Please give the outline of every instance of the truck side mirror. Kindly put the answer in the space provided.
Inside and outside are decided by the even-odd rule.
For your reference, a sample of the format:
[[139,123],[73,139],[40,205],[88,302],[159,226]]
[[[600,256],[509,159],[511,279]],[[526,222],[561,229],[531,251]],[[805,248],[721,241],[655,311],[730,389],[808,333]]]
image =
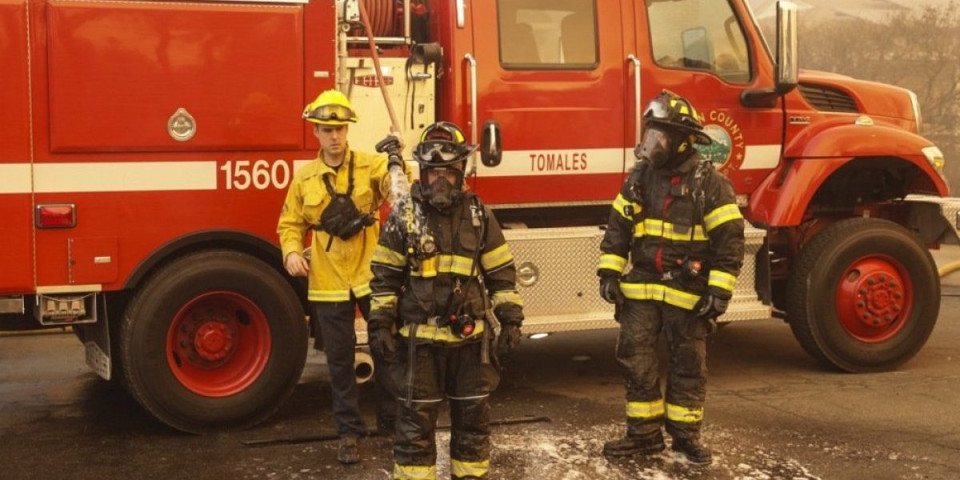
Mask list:
[[776,82],[776,91],[778,95],[783,95],[793,90],[797,86],[799,79],[798,51],[797,16],[797,7],[792,1],[778,1],[777,12]]
[[481,161],[486,167],[496,167],[501,163],[502,157],[502,143],[499,124],[496,120],[489,120],[484,123],[482,133],[480,149]]
[[772,108],[776,105],[777,99],[796,88],[799,81],[797,19],[797,7],[793,2],[781,0],[777,4],[777,19],[775,71],[774,86],[770,88],[744,90],[741,95],[741,105],[752,108]]

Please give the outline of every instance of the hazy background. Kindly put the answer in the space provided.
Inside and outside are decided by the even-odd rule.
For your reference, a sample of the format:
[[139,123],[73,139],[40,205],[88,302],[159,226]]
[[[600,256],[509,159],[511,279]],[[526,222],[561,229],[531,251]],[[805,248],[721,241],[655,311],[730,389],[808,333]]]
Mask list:
[[[799,7],[800,68],[827,71],[908,88],[918,95],[924,124],[921,133],[936,144],[944,153],[946,160],[946,173],[953,196],[960,196],[960,16],[957,12],[960,0],[793,0]],[[770,40],[773,29],[776,0],[748,0]]]

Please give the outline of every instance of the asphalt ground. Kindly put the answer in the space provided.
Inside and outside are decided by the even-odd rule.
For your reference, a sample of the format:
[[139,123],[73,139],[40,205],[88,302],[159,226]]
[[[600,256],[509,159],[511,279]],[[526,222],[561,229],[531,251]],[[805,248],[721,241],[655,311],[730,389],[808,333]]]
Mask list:
[[[616,330],[550,336],[543,341],[526,341],[505,368],[502,385],[491,400],[496,420],[549,420],[494,427],[490,479],[791,479],[960,479],[960,416],[954,413],[960,397],[960,272],[945,276],[940,319],[928,343],[915,358],[894,372],[852,375],[829,371],[804,353],[785,324],[778,320],[743,322],[726,326],[708,340],[710,378],[703,439],[714,451],[714,464],[698,467],[669,451],[653,456],[608,462],[600,453],[604,441],[623,434],[623,386],[613,356]],[[388,438],[372,437],[361,440],[362,463],[344,467],[335,462],[336,442],[316,440],[334,432],[323,355],[311,352],[306,370],[294,394],[270,421],[246,431],[196,437],[175,432],[155,421],[116,384],[102,381],[83,364],[83,348],[70,333],[0,336],[0,479],[114,478],[199,479],[210,478],[289,479],[388,479],[393,465]],[[448,477],[448,431],[438,432],[440,478]],[[374,408],[372,385],[361,386],[362,408],[372,425]],[[960,249],[952,248],[934,254],[940,266],[960,260]]]

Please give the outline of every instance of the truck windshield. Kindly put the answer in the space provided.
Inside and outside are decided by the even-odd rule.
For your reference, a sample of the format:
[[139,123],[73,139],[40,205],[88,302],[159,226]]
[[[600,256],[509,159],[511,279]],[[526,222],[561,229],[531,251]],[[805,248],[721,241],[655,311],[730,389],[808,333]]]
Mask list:
[[744,31],[729,3],[723,0],[685,0],[669,1],[647,0],[647,9],[652,53],[657,65],[667,68],[708,71],[730,83],[746,84],[751,80],[751,60]]

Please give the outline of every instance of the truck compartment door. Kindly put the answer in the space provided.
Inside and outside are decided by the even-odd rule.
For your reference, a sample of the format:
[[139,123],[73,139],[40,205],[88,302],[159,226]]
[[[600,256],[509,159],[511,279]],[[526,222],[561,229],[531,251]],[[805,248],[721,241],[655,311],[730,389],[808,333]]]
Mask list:
[[49,59],[50,148],[53,153],[103,151],[117,152],[192,151],[199,149],[293,149],[302,146],[302,122],[297,115],[303,107],[303,6],[226,3],[50,1],[46,10]]
[[26,19],[27,2],[23,0],[1,0],[0,6],[0,70],[4,78],[0,90],[0,168],[0,238],[3,246],[0,251],[0,294],[17,294],[31,290],[34,284],[32,235],[33,217],[31,205],[31,182],[30,167],[32,162],[29,136],[30,120],[29,106],[28,37]]

